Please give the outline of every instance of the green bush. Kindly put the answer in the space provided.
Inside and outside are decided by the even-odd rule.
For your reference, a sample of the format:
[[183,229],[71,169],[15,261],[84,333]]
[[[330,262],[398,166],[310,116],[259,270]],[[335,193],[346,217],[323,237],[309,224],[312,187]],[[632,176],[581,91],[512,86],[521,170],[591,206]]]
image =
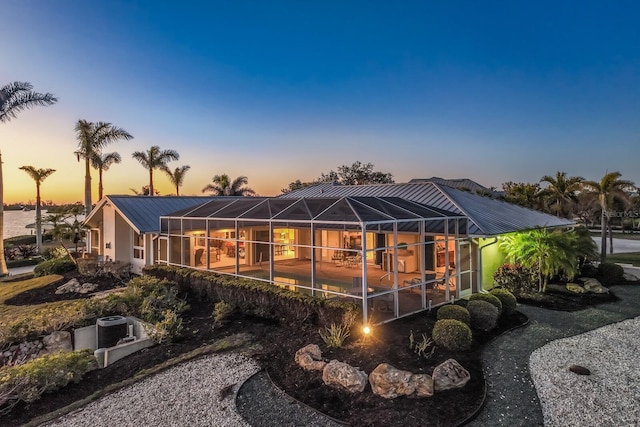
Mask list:
[[148,322],[155,323],[161,321],[165,315],[167,310],[175,311],[179,315],[188,310],[188,305],[178,297],[178,290],[167,281],[159,281],[158,283],[142,289],[144,297],[140,309],[140,315],[142,319]]
[[182,319],[176,311],[172,310],[165,310],[162,314],[162,319],[151,327],[145,327],[145,330],[151,339],[157,343],[172,342],[179,338],[183,332]]
[[598,276],[598,267],[594,265],[589,263],[590,264],[584,264],[581,269],[580,271],[580,275],[584,277],[597,278]]
[[57,258],[44,261],[37,265],[34,269],[34,274],[36,277],[49,275],[52,274],[63,274],[67,272],[73,271],[77,267],[75,263],[68,258]]
[[4,242],[5,246],[14,245],[14,246],[21,245],[27,245],[36,244],[36,236],[34,235],[22,235],[20,236],[16,236],[9,238],[5,239]]
[[437,312],[437,320],[448,319],[454,319],[462,322],[470,326],[470,315],[467,309],[461,306],[453,304],[448,304],[450,305],[445,305],[439,308]]
[[36,265],[42,262],[44,258],[40,257],[33,257],[35,258],[22,259],[12,260],[8,260],[7,259],[6,264],[8,268],[15,268],[27,266]]
[[499,316],[499,312],[496,306],[486,301],[480,300],[472,300],[467,305],[467,309],[470,313],[471,325],[472,328],[477,330],[488,331],[496,327]]
[[215,325],[220,325],[226,322],[233,313],[235,311],[235,307],[233,305],[223,301],[219,301],[214,306],[214,310],[212,316],[214,320]]
[[598,265],[597,272],[597,278],[603,285],[608,286],[618,284],[623,281],[624,269],[620,265],[613,263],[606,262]]
[[445,348],[451,351],[462,351],[467,350],[471,347],[472,339],[472,335],[470,327],[462,322],[454,319],[442,319],[436,321],[432,333],[432,337],[436,344]]
[[72,382],[76,383],[80,381],[83,375],[95,366],[95,360],[92,350],[84,350],[77,352],[63,352],[43,356],[21,365],[0,368],[0,410],[8,413],[14,405],[20,401],[30,403],[39,399],[43,393],[53,391],[63,387]]
[[527,293],[536,292],[538,288],[538,281],[535,272],[518,264],[505,264],[497,269],[493,276],[495,286],[507,289],[516,295]]
[[517,307],[517,301],[515,296],[511,292],[506,289],[500,288],[495,288],[490,291],[490,294],[498,298],[502,305],[502,314],[509,315],[515,312]]
[[476,293],[469,296],[469,301],[474,301],[478,300],[485,301],[495,306],[498,310],[499,314],[501,314],[503,308],[501,300],[496,296],[492,294],[488,293]]

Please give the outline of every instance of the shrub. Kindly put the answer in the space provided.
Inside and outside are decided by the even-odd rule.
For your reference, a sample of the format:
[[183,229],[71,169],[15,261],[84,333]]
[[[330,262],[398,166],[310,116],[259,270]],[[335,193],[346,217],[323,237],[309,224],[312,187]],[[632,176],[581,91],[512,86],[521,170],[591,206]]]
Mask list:
[[233,313],[235,311],[235,307],[233,305],[223,301],[220,301],[214,305],[214,310],[212,316],[216,325],[220,325],[226,322]]
[[33,258],[24,259],[20,259],[8,260],[7,259],[6,264],[8,268],[15,268],[27,266],[36,265],[44,260],[42,257],[31,257]]
[[140,315],[145,321],[153,323],[161,321],[167,310],[175,311],[179,315],[188,310],[188,305],[182,300],[177,297],[178,292],[176,288],[166,281],[161,281],[154,285],[143,289],[144,298],[140,307]]
[[49,275],[52,274],[62,274],[73,270],[76,268],[76,264],[72,260],[68,258],[57,258],[44,261],[37,265],[34,269],[34,274],[36,277]]
[[488,331],[496,327],[499,316],[499,312],[496,306],[486,301],[480,300],[472,300],[467,305],[467,309],[470,313],[471,327],[478,330]]
[[495,306],[498,310],[499,314],[502,313],[503,306],[501,300],[496,296],[489,293],[476,293],[469,296],[469,301],[474,301],[478,300],[485,301]]
[[450,305],[445,305],[439,308],[437,312],[437,320],[448,319],[454,319],[462,322],[468,325],[470,324],[470,315],[467,309],[461,306],[453,304],[448,304]]
[[507,289],[516,295],[534,292],[538,289],[538,282],[535,271],[517,264],[505,264],[497,269],[493,276],[495,286]]
[[509,315],[515,312],[517,307],[517,301],[515,296],[511,292],[506,289],[500,288],[495,288],[490,291],[490,294],[498,298],[502,305],[502,314]]
[[329,326],[319,330],[319,334],[326,345],[330,348],[338,348],[342,347],[343,343],[350,335],[350,328],[343,324],[338,325],[332,324]]
[[151,339],[157,343],[172,342],[179,338],[183,332],[182,319],[176,311],[172,310],[165,310],[162,315],[162,320],[154,324],[153,327],[145,327],[145,330]]
[[[415,341],[412,330],[409,337],[410,347],[418,356],[422,356],[428,359],[432,356],[435,351],[435,348],[433,339],[428,337],[423,333],[420,341]],[[431,346],[431,351],[426,351],[430,348]]]
[[72,382],[78,383],[84,374],[94,367],[95,361],[92,350],[84,350],[77,352],[64,352],[43,356],[21,365],[0,368],[0,408],[5,412],[10,411],[13,406],[20,401],[30,403],[39,399],[42,394],[61,388]]
[[597,272],[597,278],[603,285],[608,286],[618,284],[623,281],[624,270],[621,266],[614,263],[605,262],[598,265]]
[[432,333],[432,337],[436,344],[445,348],[451,351],[462,351],[467,350],[471,347],[472,337],[471,329],[463,322],[453,319],[443,319],[436,321]]
[[581,267],[580,274],[580,275],[584,277],[597,278],[598,276],[598,267],[592,264],[588,263],[589,264],[585,264]]
[[4,242],[5,246],[12,245],[29,245],[36,244],[36,236],[34,235],[23,235],[19,236],[16,236],[5,239]]

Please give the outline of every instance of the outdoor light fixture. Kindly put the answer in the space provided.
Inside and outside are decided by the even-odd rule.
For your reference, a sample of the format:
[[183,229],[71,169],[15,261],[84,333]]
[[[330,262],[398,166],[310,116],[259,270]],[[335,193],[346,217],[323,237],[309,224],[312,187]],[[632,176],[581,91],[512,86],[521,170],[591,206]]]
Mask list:
[[363,327],[363,332],[365,335],[369,335],[371,333],[371,329],[368,325]]

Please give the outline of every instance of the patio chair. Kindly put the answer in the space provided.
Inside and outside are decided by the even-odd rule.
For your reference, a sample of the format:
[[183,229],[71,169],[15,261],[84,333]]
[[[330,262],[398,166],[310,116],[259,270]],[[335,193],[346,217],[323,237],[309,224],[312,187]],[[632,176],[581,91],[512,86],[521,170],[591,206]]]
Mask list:
[[350,268],[354,268],[359,266],[362,261],[362,256],[358,254],[359,255],[351,256],[347,256],[345,259],[346,267]]

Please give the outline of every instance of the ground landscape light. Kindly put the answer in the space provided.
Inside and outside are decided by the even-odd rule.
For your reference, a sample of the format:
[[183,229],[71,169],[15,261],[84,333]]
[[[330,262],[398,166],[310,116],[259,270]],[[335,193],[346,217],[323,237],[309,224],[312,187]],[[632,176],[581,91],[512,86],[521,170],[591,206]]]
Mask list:
[[371,332],[371,328],[367,325],[363,327],[363,332],[365,335],[369,335]]

